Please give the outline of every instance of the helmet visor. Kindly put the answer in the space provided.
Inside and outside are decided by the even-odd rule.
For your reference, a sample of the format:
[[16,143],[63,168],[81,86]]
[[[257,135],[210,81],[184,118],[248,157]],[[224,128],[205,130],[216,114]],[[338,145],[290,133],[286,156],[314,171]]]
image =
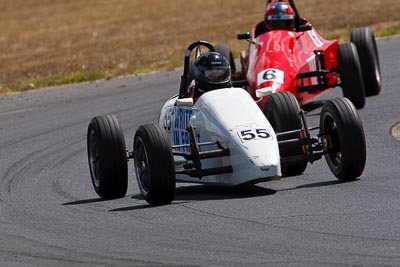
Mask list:
[[275,28],[273,27],[284,28],[293,28],[294,26],[294,16],[292,15],[274,15],[272,16],[267,16],[267,25],[273,29]]
[[225,82],[229,79],[229,68],[225,67],[226,68],[215,68],[207,70],[204,71],[204,80],[205,80],[212,83]]

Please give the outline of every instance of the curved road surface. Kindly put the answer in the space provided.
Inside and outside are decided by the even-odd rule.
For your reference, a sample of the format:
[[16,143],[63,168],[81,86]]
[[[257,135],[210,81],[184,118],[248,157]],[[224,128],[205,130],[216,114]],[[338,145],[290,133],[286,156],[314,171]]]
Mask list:
[[365,127],[368,149],[367,167],[360,180],[349,183],[338,183],[323,160],[310,165],[303,175],[239,189],[228,189],[185,184],[178,185],[175,201],[169,206],[151,207],[141,198],[131,166],[128,194],[125,198],[105,202],[98,198],[91,185],[87,163],[86,146],[86,128],[92,116],[112,113],[117,115],[123,128],[128,145],[132,146],[132,135],[140,124],[156,121],[160,107],[167,98],[178,91],[180,71],[175,71],[68,86],[0,97],[0,266],[7,266],[224,266],[398,266],[400,262],[400,211],[399,142],[389,135],[390,127],[400,120],[399,37],[379,40],[384,87],[381,95],[367,99],[367,106],[360,113]]

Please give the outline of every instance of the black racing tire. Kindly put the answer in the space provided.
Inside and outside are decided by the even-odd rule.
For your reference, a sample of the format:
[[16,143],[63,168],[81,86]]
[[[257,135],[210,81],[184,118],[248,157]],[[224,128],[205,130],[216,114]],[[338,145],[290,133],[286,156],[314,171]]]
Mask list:
[[[273,94],[267,96],[263,109],[264,114],[271,124],[277,134],[278,133],[301,129],[302,127],[299,115],[300,109],[298,102],[294,96],[294,95],[289,92],[281,92]],[[281,162],[281,170],[283,176],[291,176],[298,175],[304,172],[307,166],[307,160],[301,160],[289,164]],[[293,144],[287,145],[279,146],[281,159],[286,157],[302,155],[304,154],[302,146],[298,144]],[[280,141],[285,140],[300,138],[299,132],[294,134],[280,139]]]
[[231,68],[231,72],[232,74],[236,73],[236,66],[232,51],[231,50],[229,46],[230,45],[223,44],[218,45],[214,46],[215,50],[215,51],[220,53],[226,57],[229,62]]
[[352,43],[346,43],[338,45],[337,54],[339,67],[340,71],[339,71],[342,89],[344,97],[348,98],[354,105],[358,109],[362,109],[365,105],[365,92],[363,78],[358,54],[356,46]]
[[158,124],[147,124],[139,127],[135,134],[133,143],[134,149],[134,153],[135,171],[138,184],[141,193],[144,199],[151,205],[163,205],[171,203],[174,197],[176,185],[175,171],[175,167],[173,155],[170,142],[164,129]]
[[88,126],[87,137],[88,159],[92,184],[97,194],[104,199],[114,199],[124,197],[127,191],[128,177],[127,158],[126,147],[123,132],[114,114],[94,117]]
[[357,111],[353,104],[347,98],[338,98],[326,102],[321,109],[320,122],[320,130],[322,140],[323,148],[327,153],[325,156],[326,161],[332,173],[341,181],[352,181],[361,176],[364,170],[366,161],[366,145],[364,131],[361,120]]
[[374,33],[369,27],[355,28],[351,33],[351,42],[356,45],[360,61],[364,84],[365,88],[365,92],[366,96],[372,96],[377,95],[380,93],[382,85],[381,82],[381,74],[380,69],[379,56],[376,43]]

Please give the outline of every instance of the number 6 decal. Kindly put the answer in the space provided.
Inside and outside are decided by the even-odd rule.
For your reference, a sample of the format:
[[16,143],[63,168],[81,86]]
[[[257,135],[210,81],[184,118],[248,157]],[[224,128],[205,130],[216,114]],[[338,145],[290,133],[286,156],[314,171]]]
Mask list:
[[282,84],[284,83],[284,73],[282,70],[276,69],[266,69],[258,73],[257,78],[257,85],[259,86],[265,82],[274,82]]

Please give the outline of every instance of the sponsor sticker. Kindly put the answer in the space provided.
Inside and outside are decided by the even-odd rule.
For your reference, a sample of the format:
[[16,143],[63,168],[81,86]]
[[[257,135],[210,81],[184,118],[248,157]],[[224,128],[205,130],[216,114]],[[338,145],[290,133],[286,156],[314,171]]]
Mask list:
[[314,30],[309,30],[311,31],[307,31],[307,32],[316,46],[319,47],[321,47],[323,44],[321,40],[319,39]]
[[[172,124],[171,122],[172,131],[173,145],[189,145],[190,143],[190,135],[187,129],[190,124],[190,120],[194,111],[190,108],[187,108],[175,107],[174,114],[174,120]],[[189,152],[190,149],[187,147],[185,148],[180,148],[176,150],[181,151]],[[196,134],[195,138],[196,138],[199,143],[200,141],[200,135]]]

